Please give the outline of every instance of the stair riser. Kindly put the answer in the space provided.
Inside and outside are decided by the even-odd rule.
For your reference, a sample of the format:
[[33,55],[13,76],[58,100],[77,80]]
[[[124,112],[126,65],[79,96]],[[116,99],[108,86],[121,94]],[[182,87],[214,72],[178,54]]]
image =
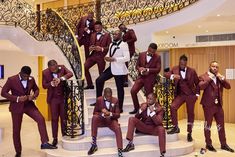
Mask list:
[[[62,145],[65,150],[74,151],[89,150],[89,149],[91,145],[91,141],[89,141],[81,143],[73,143],[65,141],[64,142],[63,140]],[[135,146],[140,145],[151,144],[155,144],[158,146],[159,143],[158,138],[159,137],[155,136],[141,135],[142,136],[138,136],[134,137],[134,142]],[[113,135],[112,137],[114,137],[104,141],[102,139],[100,142],[98,138],[97,143],[97,144],[99,148],[105,148],[116,147],[116,140]],[[166,141],[169,142],[173,142],[178,140],[178,136],[167,136]],[[125,147],[128,143],[128,141],[124,138],[126,138],[124,134],[123,136],[123,146]]]
[[[121,114],[121,116],[118,120],[118,122],[124,124],[122,123],[126,123],[127,124],[130,116],[132,115],[126,115],[122,116]],[[89,117],[89,124],[91,124],[92,117]]]
[[[112,135],[113,137],[114,134],[115,133],[108,128],[106,127],[102,128],[99,128],[98,131],[98,136],[108,136]],[[86,130],[86,134],[87,136],[91,136],[91,129],[90,128],[92,127],[88,127]],[[127,126],[121,126],[121,130],[123,133],[127,132]]]

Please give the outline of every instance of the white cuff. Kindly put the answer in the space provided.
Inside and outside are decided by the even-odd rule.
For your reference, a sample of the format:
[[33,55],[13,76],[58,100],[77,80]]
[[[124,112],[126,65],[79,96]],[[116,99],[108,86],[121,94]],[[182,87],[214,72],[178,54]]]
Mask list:
[[198,97],[201,95],[197,94],[195,95]]
[[86,31],[89,35],[91,31],[89,29]]
[[56,86],[51,82],[51,86],[54,87]]
[[157,113],[154,111],[150,113],[150,117],[152,117]]
[[64,77],[60,77],[61,80],[64,81],[67,79],[63,76]]
[[149,68],[147,68],[147,72],[149,72]]
[[18,104],[19,100],[19,96],[18,95],[16,101]]
[[103,46],[101,51],[103,52],[104,50]]
[[74,36],[78,38],[78,35],[76,35]]
[[224,80],[225,78],[226,77],[222,77],[221,80]]
[[174,75],[173,73],[170,77],[170,80],[174,80]]
[[114,116],[113,115],[112,111],[111,113],[110,111],[110,117]]
[[142,112],[141,108],[140,110],[139,108],[139,114],[143,113]]
[[101,116],[105,118],[104,113],[102,113]]

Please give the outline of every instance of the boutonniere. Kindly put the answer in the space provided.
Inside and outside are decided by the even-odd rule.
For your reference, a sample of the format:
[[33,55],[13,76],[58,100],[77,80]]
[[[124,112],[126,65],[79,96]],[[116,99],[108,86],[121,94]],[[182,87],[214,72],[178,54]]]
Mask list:
[[59,65],[58,69],[61,70],[61,67]]
[[116,105],[113,103],[111,103],[111,106],[114,107]]
[[30,75],[29,80],[32,80],[32,77]]

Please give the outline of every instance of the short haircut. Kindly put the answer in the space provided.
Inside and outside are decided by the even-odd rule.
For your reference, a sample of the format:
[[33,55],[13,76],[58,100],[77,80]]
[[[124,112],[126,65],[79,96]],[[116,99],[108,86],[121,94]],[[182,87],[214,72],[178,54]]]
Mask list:
[[125,24],[121,23],[118,27],[119,28],[123,25]]
[[54,60],[49,60],[48,63],[48,67],[52,66],[57,65],[57,62]]
[[104,89],[104,93],[111,93],[112,95],[112,89],[108,87]]
[[155,93],[151,93],[147,95],[150,96],[150,95],[154,97],[156,100],[157,96]]
[[100,21],[96,21],[94,25],[101,25],[102,27],[102,22]]
[[30,75],[31,73],[31,68],[28,66],[24,66],[22,67],[20,72],[24,74]]
[[150,43],[149,47],[153,49],[157,50],[158,47],[156,43]]
[[186,55],[184,54],[180,56],[180,60],[187,61],[188,59]]
[[210,62],[210,66],[212,63],[217,63],[218,65],[218,62],[214,60]]

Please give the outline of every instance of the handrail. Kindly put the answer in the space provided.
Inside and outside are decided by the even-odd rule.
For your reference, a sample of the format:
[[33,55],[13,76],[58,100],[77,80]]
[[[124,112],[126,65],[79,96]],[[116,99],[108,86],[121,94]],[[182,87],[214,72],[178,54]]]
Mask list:
[[[59,14],[56,10],[52,9],[62,20],[66,25],[70,31],[74,39],[76,39],[76,37],[73,30],[71,29],[69,25],[65,20],[60,14],[60,12]],[[84,64],[82,64],[81,63],[82,68],[80,69],[82,69],[82,73],[81,80],[84,80],[85,78],[85,77],[84,73],[85,75]],[[74,40],[79,51],[79,52],[82,52],[80,47],[78,43],[78,40]],[[80,58],[81,62],[82,63],[84,63],[83,58],[81,54],[82,53],[79,53]]]

